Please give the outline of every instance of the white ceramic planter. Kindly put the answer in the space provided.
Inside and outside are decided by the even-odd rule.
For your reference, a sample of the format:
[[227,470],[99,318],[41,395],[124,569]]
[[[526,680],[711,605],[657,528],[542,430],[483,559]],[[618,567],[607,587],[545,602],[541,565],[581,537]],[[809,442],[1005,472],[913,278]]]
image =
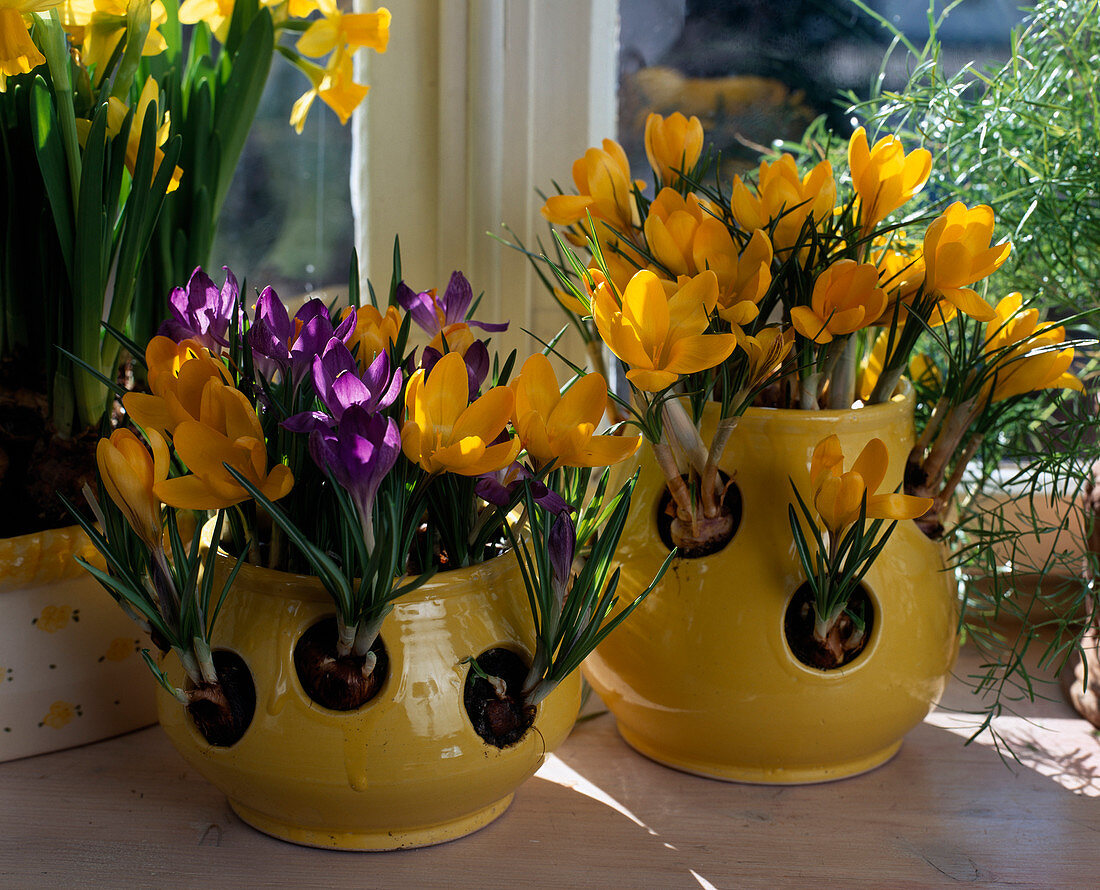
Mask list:
[[140,631],[96,581],[73,560],[76,554],[91,560],[95,552],[85,536],[75,527],[0,540],[0,762],[96,741],[157,722],[152,678],[139,653],[143,643]]

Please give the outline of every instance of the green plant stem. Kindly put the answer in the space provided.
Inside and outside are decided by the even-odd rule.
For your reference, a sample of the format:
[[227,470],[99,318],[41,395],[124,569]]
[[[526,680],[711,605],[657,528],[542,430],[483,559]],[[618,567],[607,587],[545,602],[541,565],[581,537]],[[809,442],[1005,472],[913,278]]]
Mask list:
[[801,376],[800,383],[800,408],[803,410],[818,410],[818,391],[822,377],[821,373],[817,371],[812,371]]
[[78,209],[82,168],[79,140],[76,132],[71,65],[66,34],[61,24],[57,9],[51,9],[49,24],[36,16],[37,21],[41,24],[46,36],[42,47],[56,99],[55,107],[61,127],[62,140],[67,160],[74,216]]
[[974,420],[976,398],[971,398],[949,411],[938,436],[928,456],[920,465],[924,475],[924,481],[915,491],[922,496],[934,496],[941,486],[946,469]]
[[693,514],[692,501],[690,493],[683,479],[670,447],[665,441],[652,443],[650,443],[658,464],[665,476],[668,489],[673,500],[676,505],[679,518],[683,521],[691,521]]
[[719,500],[719,462],[724,452],[729,439],[737,424],[738,417],[727,417],[721,419],[712,439],[702,477],[702,495],[705,515],[709,518],[713,518],[719,515],[721,508]]
[[849,409],[855,401],[855,387],[857,348],[858,344],[857,339],[854,335],[849,335],[843,342],[843,348],[838,350],[833,368],[829,370],[829,391],[828,408],[833,409]]
[[664,427],[697,474],[703,476],[708,459],[708,453],[696,426],[688,415],[682,403],[676,399],[670,399],[664,403],[662,410],[664,415]]
[[935,404],[929,419],[916,442],[910,454],[910,462],[919,462],[923,460],[925,453],[935,434],[938,430],[949,405],[949,400],[942,395]]

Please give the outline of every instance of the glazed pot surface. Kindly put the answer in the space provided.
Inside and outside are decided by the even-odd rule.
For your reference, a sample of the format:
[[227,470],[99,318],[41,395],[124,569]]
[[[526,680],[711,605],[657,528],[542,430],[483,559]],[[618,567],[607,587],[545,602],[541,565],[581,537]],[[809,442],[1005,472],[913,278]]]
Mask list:
[[[823,781],[867,771],[897,752],[903,735],[922,720],[941,695],[957,652],[957,602],[953,577],[945,570],[941,546],[927,539],[912,521],[901,522],[863,581],[875,613],[868,646],[846,666],[826,672],[803,664],[794,656],[785,636],[784,621],[790,598],[805,580],[790,530],[787,504],[793,501],[792,481],[808,501],[810,459],[816,443],[832,432],[839,436],[848,466],[872,436],[885,440],[891,460],[882,491],[897,488],[913,440],[912,403],[900,397],[891,403],[848,411],[749,410],[736,427],[720,465],[741,491],[742,514],[737,532],[724,549],[707,557],[674,560],[660,585],[586,662],[585,673],[616,718],[621,735],[637,750],[664,764],[705,776],[738,781],[784,783]],[[648,451],[641,458],[642,472],[619,550],[624,598],[643,588],[668,553],[657,533],[657,504],[664,490],[664,479]],[[704,417],[705,441],[716,419]]]
[[[251,724],[239,742],[223,749],[206,744],[179,703],[162,691],[159,695],[161,721],[173,742],[190,763],[225,794],[241,818],[268,834],[305,845],[365,850],[420,846],[458,838],[487,824],[505,811],[515,789],[540,766],[543,756],[569,735],[580,704],[580,676],[576,673],[540,705],[534,726],[514,745],[499,750],[475,733],[462,701],[469,666],[461,661],[497,647],[511,650],[529,661],[533,643],[526,597],[513,554],[477,566],[438,574],[421,588],[397,600],[380,633],[388,656],[388,674],[377,695],[356,711],[331,711],[313,702],[303,690],[294,665],[294,644],[317,621],[335,614],[331,601],[315,579],[244,566],[218,618],[214,646],[236,652],[250,669],[256,690],[256,708]],[[179,686],[182,671],[168,658],[169,676]],[[228,570],[224,559],[219,561],[219,573]]]
[[153,724],[157,718],[153,690],[154,682],[139,653],[147,638],[96,580],[75,561],[77,556],[102,568],[102,560],[78,525],[0,540],[0,762],[89,743]]

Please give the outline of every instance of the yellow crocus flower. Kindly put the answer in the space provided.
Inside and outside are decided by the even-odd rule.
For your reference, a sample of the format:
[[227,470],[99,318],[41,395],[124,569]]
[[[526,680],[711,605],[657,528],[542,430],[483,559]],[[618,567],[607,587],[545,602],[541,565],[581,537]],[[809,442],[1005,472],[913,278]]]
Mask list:
[[707,219],[712,219],[710,202],[700,201],[695,194],[689,193],[686,199],[673,189],[664,187],[651,204],[644,228],[647,243],[654,258],[671,273],[673,279],[682,275],[692,276],[698,273],[694,257],[693,244],[700,225]]
[[629,164],[625,152],[617,142],[611,139],[603,139],[602,148],[589,148],[583,157],[574,162],[572,173],[578,195],[556,195],[548,198],[541,211],[544,218],[556,225],[572,225],[584,220],[589,212],[595,220],[603,220],[616,231],[625,234],[638,224],[639,216],[632,188],[645,189],[645,183],[640,180],[632,182]]
[[154,485],[154,492],[165,504],[184,509],[207,510],[228,507],[252,497],[225,468],[226,463],[242,474],[270,500],[276,500],[288,494],[294,482],[290,469],[280,463],[267,472],[267,453],[263,431],[255,410],[245,395],[233,387],[211,378],[202,390],[198,418],[181,422],[173,432],[173,443],[177,455],[191,471],[190,475],[163,480]]
[[761,328],[755,336],[743,334],[737,337],[738,344],[748,356],[748,370],[742,388],[746,390],[756,389],[780,371],[783,363],[792,350],[794,342],[793,334],[789,328],[784,330],[777,326]]
[[887,304],[886,294],[878,284],[878,270],[872,263],[859,264],[852,260],[844,259],[833,263],[820,274],[815,282],[810,306],[796,306],[791,308],[791,320],[794,327],[801,335],[819,344],[830,343],[835,336],[845,335],[874,323],[883,313]]
[[538,465],[586,467],[607,466],[620,462],[636,452],[641,438],[593,434],[606,411],[608,390],[605,378],[597,373],[590,373],[577,380],[565,393],[561,395],[553,367],[545,355],[536,352],[525,361],[520,373],[510,384],[515,393],[515,407],[512,420],[518,436],[532,461]]
[[852,134],[848,149],[848,159],[854,188],[858,198],[860,227],[865,236],[869,234],[876,225],[923,188],[931,172],[931,153],[924,149],[917,149],[906,155],[899,139],[894,135],[888,135],[878,140],[873,147],[869,149],[865,129],[861,126]]
[[161,545],[161,502],[154,492],[155,485],[167,479],[169,467],[168,448],[164,440],[157,432],[150,430],[146,434],[152,449],[152,453],[130,429],[115,429],[109,438],[99,439],[96,454],[101,483],[107,494],[123,513],[129,525],[148,547],[155,549]]
[[1038,311],[1034,309],[1023,310],[1023,302],[1021,293],[1012,293],[1000,301],[995,310],[995,318],[987,324],[985,354],[994,358],[995,371],[986,384],[983,395],[995,402],[1041,389],[1052,388],[1066,388],[1084,392],[1083,383],[1069,371],[1075,354],[1072,347],[1057,348],[1065,342],[1065,326],[1050,326],[1040,329]]
[[368,48],[384,54],[388,46],[391,12],[383,6],[372,13],[342,13],[334,0],[318,0],[316,5],[323,17],[312,22],[297,42],[296,49],[304,55],[316,58],[323,56],[336,49],[353,50],[360,48]]
[[521,443],[516,438],[493,444],[506,427],[515,407],[515,397],[512,389],[506,386],[494,387],[471,404],[469,400],[469,379],[466,364],[459,354],[452,352],[442,356],[428,375],[420,368],[408,381],[405,396],[406,419],[401,431],[402,449],[405,455],[428,473],[449,472],[466,476],[475,476],[498,470],[512,462],[520,451]]
[[966,286],[988,277],[1004,263],[1011,250],[1011,242],[1007,241],[991,246],[994,220],[992,209],[982,204],[968,210],[962,202],[955,202],[939,217],[930,224],[924,238],[923,255],[925,267],[924,289],[926,294],[935,294],[955,305],[958,310],[980,321],[991,321],[995,316],[995,310],[972,289]]
[[665,186],[669,186],[680,177],[679,170],[688,173],[695,167],[702,152],[704,137],[702,125],[698,117],[693,116],[689,119],[678,111],[666,118],[656,113],[648,114],[645,125],[644,140],[647,158],[654,172]]
[[838,436],[834,434],[821,440],[815,448],[811,460],[810,477],[814,506],[830,534],[835,535],[858,519],[863,501],[866,496],[866,518],[871,519],[888,519],[897,520],[914,519],[926,513],[933,503],[932,498],[921,498],[895,493],[877,493],[885,477],[889,458],[886,446],[881,439],[873,438],[867,443],[848,472],[843,472],[843,454]]
[[593,317],[601,337],[615,355],[631,367],[626,376],[637,388],[656,393],[673,384],[683,375],[711,368],[726,360],[737,344],[733,334],[704,334],[718,300],[717,276],[709,269],[692,278],[685,278],[676,283],[663,281],[650,271],[642,270],[635,274],[622,292],[621,306],[608,284],[598,287],[593,300]]
[[60,5],[61,0],[0,0],[0,92],[5,91],[7,77],[29,72],[45,62],[45,58],[32,41],[27,22],[24,17],[36,12],[42,12]]
[[168,337],[158,336],[152,339],[146,349],[146,361],[148,369],[148,381],[152,394],[131,392],[124,395],[123,406],[132,419],[145,430],[171,435],[179,424],[185,421],[198,419],[201,413],[201,402],[206,385],[211,379],[231,385],[232,379],[227,368],[204,347],[190,339],[177,344]]
[[694,238],[693,247],[695,263],[699,269],[710,269],[716,273],[719,286],[719,316],[732,325],[741,326],[753,321],[758,315],[757,305],[766,293],[772,282],[771,265],[773,257],[772,245],[766,234],[759,228],[754,232],[745,248],[739,253],[726,226],[716,218],[710,216],[700,224]]
[[376,357],[396,342],[402,323],[402,317],[396,306],[388,306],[384,315],[375,306],[367,304],[358,308],[350,307],[343,310],[340,317],[342,321],[352,314],[356,313],[356,324],[346,344],[353,351],[358,347],[356,354],[357,363],[364,371]]
[[[807,219],[811,215],[815,225],[820,227],[832,216],[836,200],[836,186],[831,165],[828,160],[821,161],[805,176],[800,176],[792,156],[784,153],[775,163],[761,161],[755,193],[736,175],[731,193],[731,205],[734,217],[740,227],[748,232],[760,229],[772,231],[772,243],[776,252],[788,251],[798,242]],[[774,231],[769,227],[774,223]]]

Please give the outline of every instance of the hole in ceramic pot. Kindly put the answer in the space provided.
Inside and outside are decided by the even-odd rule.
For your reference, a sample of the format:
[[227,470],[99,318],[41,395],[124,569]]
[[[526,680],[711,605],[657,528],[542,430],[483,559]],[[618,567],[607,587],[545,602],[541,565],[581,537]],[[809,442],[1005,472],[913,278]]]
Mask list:
[[845,611],[822,638],[815,633],[815,616],[812,591],[808,582],[804,582],[795,592],[788,605],[784,621],[785,637],[792,653],[802,664],[821,670],[833,670],[849,664],[866,648],[874,628],[875,612],[872,600],[863,585],[858,586]]
[[476,658],[477,666],[485,674],[503,681],[505,689],[502,696],[490,682],[477,674],[472,665],[468,671],[464,692],[464,704],[474,729],[484,741],[498,748],[508,747],[522,739],[532,725],[536,715],[536,707],[523,705],[521,690],[529,668],[523,658],[508,649],[492,648]]
[[[726,473],[719,471],[719,477],[725,489],[722,515],[716,519],[707,521],[708,527],[701,528],[699,538],[694,537],[689,524],[680,523],[676,518],[671,494],[666,487],[658,502],[656,520],[658,534],[665,547],[670,550],[675,546],[679,547],[678,557],[692,559],[711,555],[724,549],[737,533],[742,520],[743,502],[739,488]],[[683,479],[690,484],[689,478],[685,475]]]
[[217,650],[212,653],[212,659],[220,684],[190,684],[188,694],[191,699],[187,709],[197,730],[209,744],[219,747],[230,747],[242,737],[250,725],[255,711],[256,697],[255,685],[250,670],[241,656],[229,650]]
[[388,675],[389,665],[388,653],[379,635],[370,649],[371,656],[354,654],[343,656],[337,654],[338,632],[336,618],[331,616],[315,623],[299,638],[294,651],[294,663],[301,686],[311,700],[328,709],[338,711],[353,711],[370,701],[379,691]]

